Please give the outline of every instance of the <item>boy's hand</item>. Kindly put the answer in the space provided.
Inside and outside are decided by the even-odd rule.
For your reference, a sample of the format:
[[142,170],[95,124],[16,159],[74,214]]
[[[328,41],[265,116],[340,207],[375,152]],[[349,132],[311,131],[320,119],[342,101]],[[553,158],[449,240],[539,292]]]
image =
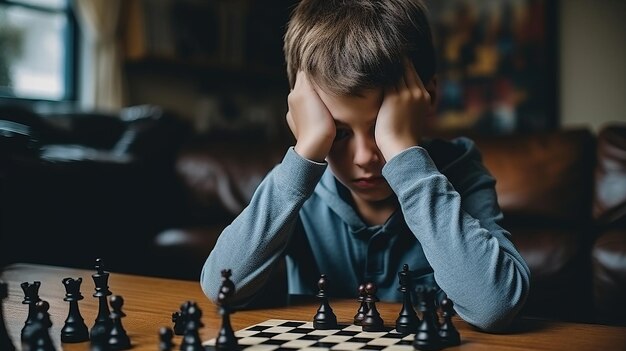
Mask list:
[[298,72],[294,88],[290,93],[288,97],[288,106],[289,110],[286,117],[289,126],[296,139],[295,151],[301,156],[310,160],[319,162],[323,162],[331,149],[336,133],[335,123],[330,112],[324,104],[306,75],[302,72]]
[[431,96],[424,86],[413,65],[406,57],[404,63],[405,68],[403,76],[395,85],[385,89],[383,102],[379,111],[375,128],[375,140],[386,161],[408,148],[419,144],[421,140],[422,122],[426,116],[431,102]]

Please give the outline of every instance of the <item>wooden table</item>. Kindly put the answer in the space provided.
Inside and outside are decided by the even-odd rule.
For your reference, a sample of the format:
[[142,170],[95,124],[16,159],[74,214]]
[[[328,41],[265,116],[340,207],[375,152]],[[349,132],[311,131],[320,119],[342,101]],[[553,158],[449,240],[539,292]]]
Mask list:
[[[158,329],[162,326],[172,327],[171,314],[179,309],[182,303],[189,300],[197,302],[203,312],[202,322],[206,325],[199,331],[203,341],[215,337],[221,322],[215,306],[203,295],[198,282],[128,275],[111,272],[109,280],[110,291],[124,298],[124,310],[127,316],[121,320],[132,341],[133,351],[158,350]],[[455,325],[461,334],[462,344],[450,350],[626,350],[626,327],[568,323],[528,319],[521,319],[515,327],[515,331],[507,334],[491,334],[478,331],[459,319],[455,319]],[[98,299],[93,297],[94,285],[91,276],[94,271],[30,264],[15,264],[5,268],[0,275],[0,279],[9,284],[9,297],[3,301],[5,321],[10,335],[16,347],[20,350],[19,337],[27,315],[27,306],[22,303],[24,295],[19,284],[23,282],[41,281],[40,297],[49,302],[53,325],[50,333],[57,348],[70,351],[89,350],[89,343],[60,344],[60,331],[67,316],[69,304],[63,300],[65,289],[61,282],[66,277],[77,278],[82,277],[81,293],[85,298],[79,302],[80,311],[88,327],[92,326],[97,313]],[[297,305],[277,308],[239,311],[231,316],[233,328],[237,330],[270,319],[311,320],[318,306],[315,300]],[[353,300],[331,300],[331,304],[340,323],[349,323],[358,308],[358,303]],[[400,309],[400,304],[378,303],[378,309],[388,325],[393,325]],[[176,336],[175,343],[180,345],[180,337]]]

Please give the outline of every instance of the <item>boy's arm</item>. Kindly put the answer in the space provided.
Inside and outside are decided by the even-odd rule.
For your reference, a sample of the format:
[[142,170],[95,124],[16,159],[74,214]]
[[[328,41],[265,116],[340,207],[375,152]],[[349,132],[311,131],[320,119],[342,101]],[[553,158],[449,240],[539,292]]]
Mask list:
[[281,163],[272,170],[255,191],[250,203],[242,212],[220,235],[214,248],[208,257],[203,267],[201,277],[201,286],[204,292],[212,301],[216,302],[221,282],[221,269],[232,269],[232,279],[236,287],[236,294],[233,298],[233,303],[238,306],[248,304],[263,287],[281,257],[298,217],[298,213],[304,202],[311,194],[326,168],[326,164],[309,161],[303,158],[290,147]]
[[455,183],[462,193],[457,192],[446,176],[438,170],[426,150],[420,147],[411,147],[387,162],[383,170],[383,174],[398,197],[407,224],[422,245],[426,257],[434,271],[435,280],[455,304],[455,309],[464,320],[484,330],[495,331],[505,328],[520,310],[526,299],[529,289],[529,269],[509,238],[510,234],[497,224],[502,215],[498,205],[495,190],[495,181],[483,167],[477,150],[472,146],[470,157],[464,162],[454,165],[450,172],[455,178]]

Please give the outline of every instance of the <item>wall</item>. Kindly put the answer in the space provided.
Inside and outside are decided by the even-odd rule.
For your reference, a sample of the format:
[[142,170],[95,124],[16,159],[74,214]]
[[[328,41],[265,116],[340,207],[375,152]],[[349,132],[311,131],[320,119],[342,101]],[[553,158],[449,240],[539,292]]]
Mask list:
[[[585,126],[596,130],[603,124],[610,121],[626,121],[626,20],[626,0],[560,0],[558,5],[559,57],[559,95],[560,123],[562,127]],[[255,107],[248,114],[256,114],[256,111],[264,111],[254,119],[280,123],[284,123],[285,97],[285,88],[275,89],[256,89],[256,91],[264,91],[263,97],[249,91],[255,89],[248,87],[248,93],[240,94],[233,94],[233,87],[226,89],[219,83],[212,85],[208,78],[204,92],[199,92],[193,78],[188,75],[173,74],[167,75],[154,75],[152,70],[143,70],[128,79],[130,104],[157,103],[171,109],[184,117],[194,120],[202,129],[215,122],[214,103],[216,95],[244,95],[233,100],[242,100],[245,106],[252,95],[256,97]]]
[[560,59],[560,104],[561,126],[587,126],[597,131],[602,124],[611,121],[626,121],[626,0],[561,0],[559,5]]

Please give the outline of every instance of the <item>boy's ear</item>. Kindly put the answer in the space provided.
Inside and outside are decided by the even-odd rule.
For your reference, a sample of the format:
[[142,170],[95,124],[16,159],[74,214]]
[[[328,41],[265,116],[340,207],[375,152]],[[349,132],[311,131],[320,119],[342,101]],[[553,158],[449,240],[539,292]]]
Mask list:
[[435,109],[437,105],[438,101],[438,93],[437,95],[438,90],[437,88],[438,80],[436,75],[434,75],[425,86],[425,88],[429,94],[431,99],[431,113],[435,114]]

